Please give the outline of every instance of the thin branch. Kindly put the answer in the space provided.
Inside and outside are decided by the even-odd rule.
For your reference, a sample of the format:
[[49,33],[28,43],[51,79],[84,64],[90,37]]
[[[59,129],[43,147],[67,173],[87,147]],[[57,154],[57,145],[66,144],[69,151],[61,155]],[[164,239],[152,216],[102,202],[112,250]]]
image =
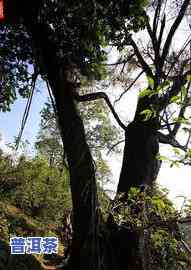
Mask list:
[[160,34],[159,32],[158,42],[159,50],[161,45],[161,44],[164,31],[166,22],[166,16],[165,13],[161,23]]
[[154,32],[151,28],[149,21],[149,17],[146,13],[145,11],[146,19],[146,27],[150,37],[152,41],[153,48],[155,53],[155,57],[157,57],[158,51],[158,45],[156,36],[156,32]]
[[161,9],[162,1],[160,0],[158,0],[157,8],[156,9],[154,18],[153,23],[153,32],[155,32],[156,34],[157,31],[159,18]]
[[143,49],[143,52],[145,56],[150,58],[152,61],[153,63],[154,61],[154,55],[153,57],[152,52],[148,51],[150,50],[149,46],[149,42],[147,45],[147,47],[144,51]]
[[122,60],[121,62],[120,60],[114,63],[105,63],[104,66],[117,66],[123,64],[127,62],[126,60]]
[[141,54],[138,47],[137,46],[135,42],[132,38],[131,36],[130,38],[130,44],[133,48],[137,58],[138,58],[138,60],[140,63],[142,68],[147,75],[153,78],[154,78],[152,71],[148,64],[146,63]]
[[168,115],[168,114],[166,109],[165,107],[164,114],[164,115],[166,119],[164,119],[164,120],[167,125],[167,128],[170,135],[172,131],[170,124],[169,123],[170,116],[169,118]]
[[[175,122],[170,123],[166,122],[166,124],[160,126],[161,130],[162,129],[167,127],[168,130],[170,134],[171,132],[172,131],[168,129],[168,128],[173,125],[173,126],[177,123]],[[165,122],[165,121],[163,118],[162,120]]]
[[103,65],[108,66],[115,66],[123,64],[125,64],[132,59],[135,55],[134,53],[130,55],[127,59],[121,60],[121,57],[117,62],[113,63],[106,63]]
[[191,223],[191,217],[183,217],[185,218],[178,219],[178,223],[182,224],[187,223]]
[[184,78],[185,77],[183,77],[179,75],[178,75],[174,81],[171,88],[170,89],[166,94],[158,99],[158,103],[159,109],[160,111],[164,109],[169,103],[170,99],[174,96],[178,95],[181,90],[182,85],[183,87]]
[[187,243],[183,240],[181,240],[181,242],[186,251],[191,255],[191,249]]
[[125,139],[119,141],[113,145],[112,146],[108,151],[107,154],[108,156],[112,150],[117,146],[125,141]]
[[114,101],[114,106],[123,96],[123,95],[127,93],[136,82],[144,72],[143,70],[142,70],[133,81],[128,87],[128,88],[123,91],[118,98]]
[[[152,42],[152,46],[154,51],[154,61],[153,61],[155,65],[156,71],[155,76],[156,76],[155,80],[158,82],[160,81],[161,73],[162,72],[160,62],[161,62],[160,53],[160,43],[157,39],[157,28],[156,30],[152,30],[149,22],[149,18],[148,15],[146,15],[147,19],[146,18],[146,23],[147,31],[150,37]],[[161,3],[160,4],[159,13],[158,17],[160,15],[161,5]],[[158,21],[156,27],[158,28]],[[162,24],[161,28],[163,26]],[[156,12],[157,14],[157,9]],[[160,2],[162,1],[158,1]]]
[[[179,112],[178,119],[183,118],[187,107],[188,96],[187,96],[189,88],[190,88],[191,83],[189,82],[186,90],[186,94],[183,101],[183,104]],[[171,133],[173,137],[175,137],[177,133],[181,126],[181,123],[179,122],[177,122],[174,127]]]
[[164,17],[167,5],[168,0],[165,0],[165,3],[163,3],[163,9],[161,17],[162,19]]
[[184,0],[184,3],[183,3],[179,13],[171,28],[165,43],[163,49],[161,63],[161,67],[162,69],[165,60],[169,52],[170,46],[174,35],[182,20],[185,14],[187,8],[190,2],[190,0]]
[[119,125],[123,130],[126,130],[127,127],[123,123],[120,119],[114,108],[111,103],[109,99],[109,98],[106,93],[102,92],[97,92],[95,93],[91,93],[83,95],[74,94],[73,96],[75,100],[77,100],[79,102],[94,101],[92,100],[104,99],[111,111],[115,119]]
[[190,128],[189,133],[186,144],[185,145],[188,149],[188,145],[190,141],[191,137],[191,130]]
[[[191,33],[183,45],[181,49],[176,57],[176,60],[178,60],[178,59],[182,54],[186,48],[190,43],[191,41],[190,36],[191,38]],[[177,62],[178,61],[174,61],[169,69],[169,70],[167,74],[164,78],[165,79],[168,77],[172,69],[175,65]]]

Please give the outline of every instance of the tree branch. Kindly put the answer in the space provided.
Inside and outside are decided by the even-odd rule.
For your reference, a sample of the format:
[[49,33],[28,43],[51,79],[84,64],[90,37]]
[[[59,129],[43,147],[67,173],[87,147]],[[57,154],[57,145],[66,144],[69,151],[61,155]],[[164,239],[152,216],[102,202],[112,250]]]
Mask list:
[[128,87],[128,88],[123,91],[118,98],[114,101],[114,105],[122,98],[125,93],[128,93],[126,92],[130,90],[130,89],[140,77],[144,72],[143,70],[142,70],[133,81]]
[[149,21],[149,18],[147,14],[146,13],[145,11],[146,20],[146,24],[147,32],[148,32],[150,37],[152,41],[153,48],[155,53],[155,58],[157,55],[158,44],[156,36],[156,32],[154,32],[151,28]]
[[122,143],[125,142],[125,139],[123,139],[119,141],[113,145],[112,145],[110,149],[108,150],[107,155],[109,155],[112,150],[117,146]]
[[167,55],[168,55],[170,47],[172,40],[173,37],[182,20],[184,15],[185,15],[186,10],[190,2],[190,0],[184,0],[184,3],[183,3],[179,13],[171,28],[165,43],[163,49],[161,63],[161,68],[162,68]]
[[182,86],[186,84],[187,80],[187,76],[191,74],[191,70],[187,70],[183,75],[179,75],[169,78],[173,80],[173,82],[172,86],[168,92],[162,97],[158,99],[158,103],[159,109],[160,111],[166,107],[169,103],[170,99],[174,96],[178,95],[180,93]]
[[[173,80],[171,81],[175,80],[174,81],[178,79],[178,78],[182,78],[180,79],[184,82],[186,82],[186,79],[188,75],[191,75],[191,69],[187,70],[183,75],[169,76],[168,75],[169,80]],[[164,76],[166,75],[163,74],[164,79],[165,77]]]
[[181,242],[186,251],[191,255],[191,249],[188,245],[184,240],[181,240]]
[[175,123],[169,123],[169,121],[170,117],[168,117],[168,113],[167,112],[165,107],[162,117],[161,115],[161,120],[166,124],[162,126],[161,124],[161,128],[163,128],[167,127],[167,129],[169,133],[170,135],[172,131],[171,126],[173,124],[174,126]]
[[[178,61],[179,58],[182,54],[188,45],[190,45],[191,39],[190,40],[191,34],[187,39],[183,45],[176,58],[177,58]],[[164,77],[165,80],[169,75],[171,71],[175,65],[177,61],[174,61],[173,61],[172,65],[170,67],[168,72]]]
[[[187,93],[188,95],[188,91],[190,87],[191,83],[189,82],[186,90],[186,94],[183,101],[183,104],[179,112],[178,118],[183,118],[187,107],[188,98]],[[173,137],[174,136],[175,137],[181,125],[181,123],[179,122],[177,122],[174,127],[171,133]]]
[[178,220],[178,223],[182,224],[187,223],[191,223],[191,217],[184,217],[186,218],[182,218]]
[[135,55],[134,53],[130,55],[129,56],[127,59],[123,59],[122,61],[121,57],[119,58],[117,62],[113,63],[106,63],[103,65],[108,66],[115,66],[123,64],[125,64],[132,59]]
[[161,25],[160,31],[158,39],[158,45],[160,49],[161,44],[164,31],[166,22],[166,16],[164,13],[164,16],[162,20]]
[[162,1],[160,0],[158,0],[158,4],[155,12],[153,23],[153,32],[157,33],[156,32],[157,30],[159,17],[161,9]]
[[85,95],[82,95],[74,94],[73,98],[79,102],[83,102],[95,100],[100,99],[104,99],[111,111],[115,119],[119,125],[123,130],[127,130],[125,129],[127,128],[120,119],[118,115],[112,105],[109,99],[109,98],[106,93],[102,92],[98,92],[94,93],[90,93]]
[[180,149],[186,152],[187,150],[187,148],[179,143],[175,138],[170,136],[171,135],[166,135],[158,131],[157,134],[159,141],[159,143],[168,144],[172,146]]
[[183,84],[183,80],[182,76],[177,76],[173,83],[173,84],[169,91],[167,91],[167,93],[163,96],[158,99],[158,101],[159,111],[163,110],[169,103],[170,99],[174,96],[178,95],[178,94],[181,90],[181,88]]
[[131,36],[130,39],[130,44],[133,48],[137,58],[138,58],[138,60],[140,63],[142,68],[146,74],[150,77],[154,78],[154,76],[151,69],[147,63],[146,63],[141,54],[138,47],[137,46],[135,42],[132,38]]

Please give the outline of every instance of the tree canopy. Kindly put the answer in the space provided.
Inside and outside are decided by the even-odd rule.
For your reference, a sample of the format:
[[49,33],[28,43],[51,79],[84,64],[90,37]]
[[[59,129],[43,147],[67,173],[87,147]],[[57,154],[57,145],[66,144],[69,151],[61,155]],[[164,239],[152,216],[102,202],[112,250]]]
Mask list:
[[[187,50],[190,38],[179,51],[172,49],[172,41],[178,28],[185,18],[191,0],[185,0],[173,7],[173,1],[93,1],[58,1],[40,0],[27,3],[23,0],[14,2],[7,0],[5,4],[5,20],[0,27],[0,56],[1,78],[0,104],[3,111],[8,110],[19,93],[28,100],[20,135],[26,122],[38,75],[47,83],[55,116],[47,115],[51,112],[49,104],[44,112],[44,119],[52,121],[48,129],[51,140],[47,141],[46,133],[39,135],[40,139],[37,145],[39,152],[50,155],[49,148],[64,151],[67,159],[72,201],[72,241],[70,255],[65,268],[70,269],[104,270],[111,269],[118,270],[125,269],[138,270],[153,269],[153,264],[160,269],[167,269],[171,266],[184,269],[185,265],[190,263],[184,253],[177,253],[183,242],[179,232],[180,218],[167,200],[162,200],[160,195],[156,195],[155,183],[161,164],[162,159],[159,153],[159,143],[165,143],[185,151],[185,157],[189,159],[189,152],[190,129],[183,125],[184,130],[189,134],[185,145],[178,143],[176,136],[182,125],[186,124],[186,110],[190,103],[190,56]],[[108,111],[99,109],[107,105],[124,134],[124,145],[123,160],[116,197],[112,203],[106,220],[99,208],[97,186],[97,176],[93,156],[100,162],[102,149],[109,147],[108,140],[118,140],[118,135],[107,117]],[[110,65],[116,67],[122,67],[122,72],[117,74],[118,80],[125,88],[119,99],[129,90],[144,72],[148,85],[140,92],[133,121],[128,125],[121,120],[105,91],[96,91],[97,81],[111,80],[108,75],[107,46],[116,46],[120,55],[119,61]],[[136,32],[145,29],[150,39],[146,49],[133,37]],[[170,7],[177,14],[169,27],[167,35],[165,33]],[[61,147],[55,124],[56,115],[63,146]],[[178,106],[178,113],[174,119],[171,112],[174,103]],[[127,78],[131,71],[139,72],[134,80]],[[155,260],[158,255],[157,248],[163,248],[160,260]],[[166,255],[170,258],[178,257],[176,264],[171,264]],[[86,104],[99,99],[99,103]],[[93,91],[88,88],[90,84],[94,86]],[[170,246],[164,243],[170,239]],[[42,179],[39,171],[37,179]],[[34,167],[41,161],[38,160]],[[148,257],[153,257],[149,262]],[[46,124],[42,129],[46,130]],[[42,166],[48,166],[44,162]],[[184,261],[184,265],[178,263]]]
[[[30,91],[37,74],[46,77],[46,66],[42,62],[40,65],[36,59],[37,53],[31,48],[32,42],[30,34],[26,28],[26,23],[30,25],[29,17],[33,18],[33,24],[38,24],[46,28],[47,37],[51,42],[54,48],[59,65],[74,65],[76,69],[80,71],[80,75],[97,78],[101,78],[103,67],[100,66],[106,59],[106,53],[104,49],[113,39],[118,39],[118,32],[122,25],[126,25],[127,29],[138,29],[142,24],[142,17],[139,15],[143,13],[143,7],[146,1],[137,0],[132,3],[129,1],[107,1],[109,2],[93,1],[34,1],[30,5],[23,1],[9,1],[5,1],[5,22],[1,24],[1,31],[0,35],[1,43],[0,51],[1,81],[1,108],[5,110],[9,109],[9,105],[14,101],[18,92],[24,97],[28,95]],[[23,24],[23,19],[26,20]]]

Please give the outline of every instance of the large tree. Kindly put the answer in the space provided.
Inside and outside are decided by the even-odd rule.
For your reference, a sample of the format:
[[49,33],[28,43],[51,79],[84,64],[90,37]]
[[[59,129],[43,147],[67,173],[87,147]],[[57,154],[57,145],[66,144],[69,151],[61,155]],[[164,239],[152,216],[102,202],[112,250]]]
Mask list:
[[[171,46],[176,32],[186,14],[190,1],[188,0],[177,6],[174,10],[175,19],[172,21],[170,9],[173,8],[171,1],[155,1],[145,14],[146,18],[146,27],[145,36],[148,37],[145,42],[144,40],[136,42],[132,34],[126,32],[126,39],[122,41],[121,46],[129,48],[128,55],[125,55],[126,59],[133,63],[134,70],[139,72],[135,80],[131,81],[124,91],[121,96],[131,89],[133,85],[139,78],[144,73],[149,85],[139,94],[137,107],[134,119],[125,130],[125,138],[126,142],[124,152],[123,165],[118,186],[118,192],[126,192],[134,185],[139,186],[143,184],[151,185],[155,181],[160,167],[160,163],[157,157],[159,150],[159,143],[165,143],[181,149],[186,152],[189,141],[189,133],[188,136],[188,141],[183,145],[177,141],[176,136],[181,127],[181,122],[186,124],[185,113],[189,105],[190,91],[190,67],[189,38],[183,43],[181,48],[174,48]],[[178,114],[173,115],[172,110],[178,110]],[[125,59],[120,59],[125,65]],[[170,30],[169,27],[166,21],[170,22]],[[173,108],[172,104],[177,104]],[[152,19],[149,18],[152,13]],[[169,34],[166,36],[165,31]]]
[[[125,132],[125,145],[123,163],[118,188],[118,193],[128,193],[131,187],[138,187],[145,184],[152,186],[159,169],[159,163],[157,158],[159,141],[171,143],[175,137],[165,136],[159,132],[161,113],[169,103],[172,97],[178,94],[187,82],[186,76],[188,72],[183,68],[181,74],[170,74],[168,86],[161,95],[159,91],[166,81],[166,75],[165,68],[168,62],[169,51],[173,36],[181,21],[184,16],[190,1],[184,0],[177,16],[163,45],[161,45],[165,24],[165,18],[160,21],[161,10],[166,1],[153,1],[156,8],[152,28],[150,24],[148,16],[143,9],[144,1],[89,1],[52,1],[46,0],[29,2],[23,1],[12,1],[6,0],[5,11],[6,20],[1,26],[0,36],[2,41],[0,58],[2,83],[0,96],[2,109],[6,111],[16,95],[15,88],[24,96],[29,95],[29,107],[33,92],[34,84],[39,73],[51,89],[56,105],[56,110],[70,173],[70,183],[73,206],[73,239],[69,263],[67,267],[71,269],[123,269],[125,264],[126,269],[146,269],[140,250],[140,244],[141,238],[138,232],[122,228],[115,223],[111,216],[108,222],[109,237],[107,233],[100,235],[101,216],[98,210],[94,162],[86,140],[83,122],[76,108],[76,102],[83,102],[103,98],[109,106],[119,125]],[[119,118],[105,93],[101,92],[79,95],[80,84],[84,75],[88,80],[103,78],[103,63],[106,59],[103,47],[112,42],[120,49],[127,45],[131,46],[141,68],[146,74],[149,79],[149,85],[147,91],[140,96],[134,120],[131,124],[126,127]],[[136,31],[145,24],[151,38],[154,52],[152,66],[146,62],[131,35],[132,31]],[[129,196],[123,196],[123,201]],[[28,87],[31,83],[32,91]]]
[[[79,99],[78,93],[79,81],[78,74],[90,77],[100,78],[100,63],[106,59],[103,47],[119,30],[121,25],[126,25],[130,28],[139,28],[139,21],[134,15],[140,15],[138,11],[142,12],[139,0],[133,3],[121,1],[92,2],[88,1],[79,2],[61,1],[35,1],[28,3],[24,1],[5,1],[5,12],[6,20],[1,30],[1,36],[7,47],[3,46],[3,54],[1,59],[4,73],[3,81],[7,87],[0,95],[5,110],[15,95],[11,88],[17,87],[22,95],[27,93],[26,81],[34,85],[34,81],[38,73],[45,78],[52,91],[55,100],[57,113],[70,173],[70,182],[73,205],[73,238],[70,261],[70,269],[100,269],[100,249],[98,239],[98,220],[96,183],[94,163],[86,141],[83,123],[76,109],[75,98]],[[34,73],[31,78],[26,71],[30,64],[33,64]],[[89,99],[93,97],[85,96]]]
[[[144,73],[148,83],[145,89],[140,92],[138,99],[136,111],[133,121],[125,128],[125,143],[123,161],[118,187],[118,193],[122,193],[127,194],[132,186],[140,187],[153,186],[160,168],[162,159],[159,154],[159,143],[167,144],[173,146],[176,153],[180,153],[178,149],[184,150],[185,154],[181,153],[181,157],[175,159],[189,164],[190,151],[189,148],[190,139],[189,118],[188,110],[190,97],[190,76],[191,72],[190,63],[190,50],[189,46],[190,42],[189,38],[183,43],[181,48],[173,49],[172,44],[175,34],[181,23],[185,17],[190,1],[188,0],[173,8],[171,1],[155,1],[145,13],[146,21],[145,40],[142,39],[142,43],[133,37],[132,33],[125,32],[126,36],[121,43],[116,43],[121,48],[126,48],[125,53],[116,64],[122,69],[122,84],[125,76],[129,73],[124,74],[126,69],[128,73],[128,65],[132,65],[134,70],[138,71],[138,75],[132,80],[125,80],[126,86],[124,91],[120,96],[118,100],[133,87],[134,84]],[[182,128],[186,131],[185,142],[178,142],[178,133]],[[141,237],[135,233],[132,239],[136,242],[135,249],[141,241]],[[173,19],[168,17],[172,16],[170,9],[174,10]],[[124,245],[124,255],[129,249]],[[128,59],[127,64],[127,70],[125,67],[126,59]],[[147,269],[149,269],[149,264],[147,260]],[[139,265],[137,269],[143,269]],[[124,199],[128,197],[125,194]],[[166,21],[170,22],[169,26]]]

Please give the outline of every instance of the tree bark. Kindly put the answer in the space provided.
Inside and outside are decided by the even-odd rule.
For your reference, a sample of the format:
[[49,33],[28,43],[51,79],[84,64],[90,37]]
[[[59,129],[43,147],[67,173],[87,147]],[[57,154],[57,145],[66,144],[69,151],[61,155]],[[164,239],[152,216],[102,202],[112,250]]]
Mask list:
[[97,236],[97,196],[94,163],[88,146],[86,141],[84,127],[82,120],[77,111],[72,95],[74,85],[68,81],[67,76],[70,66],[68,65],[61,65],[60,60],[57,56],[55,45],[49,38],[50,37],[49,33],[50,29],[47,29],[46,25],[35,24],[27,19],[26,22],[27,28],[31,34],[36,54],[36,58],[41,69],[45,71],[55,99],[59,123],[64,146],[68,162],[70,175],[70,183],[72,196],[73,210],[73,238],[70,263],[70,269],[88,269],[95,270],[99,269],[99,260]]
[[157,133],[159,127],[158,120],[156,116],[146,120],[144,118],[140,113],[144,110],[148,109],[150,104],[149,97],[139,99],[134,120],[128,126],[125,133],[125,144],[123,156],[123,162],[119,182],[117,192],[128,193],[131,187],[140,187],[146,185],[151,186],[157,177],[160,166],[160,161],[156,159],[159,151],[159,143]]
[[[157,116],[152,117],[146,121],[141,113],[144,110],[148,109],[152,101],[147,97],[139,99],[134,120],[128,126],[125,133],[125,144],[123,156],[123,162],[119,181],[117,191],[118,194],[122,193],[124,194],[121,199],[122,201],[128,199],[128,193],[131,187],[136,187],[143,191],[146,185],[152,188],[160,168],[160,161],[156,158],[159,151],[159,144],[157,134],[159,125]],[[146,247],[144,243],[146,242],[144,232],[126,231],[119,237],[122,251],[121,254],[120,262],[125,263],[126,258],[127,269],[140,270],[148,270],[149,268],[148,258],[145,258],[145,251]]]

